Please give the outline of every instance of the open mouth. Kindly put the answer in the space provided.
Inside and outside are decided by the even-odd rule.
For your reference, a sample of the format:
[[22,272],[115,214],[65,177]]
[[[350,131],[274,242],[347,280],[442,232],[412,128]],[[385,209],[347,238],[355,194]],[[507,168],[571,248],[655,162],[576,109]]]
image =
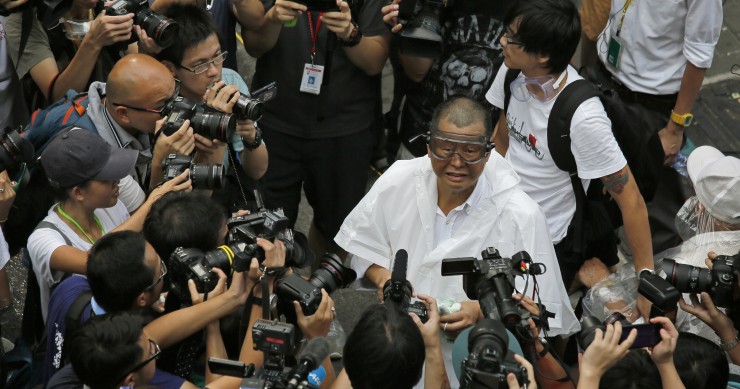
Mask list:
[[446,175],[451,181],[462,181],[466,176],[467,178],[467,174],[454,172],[447,172]]

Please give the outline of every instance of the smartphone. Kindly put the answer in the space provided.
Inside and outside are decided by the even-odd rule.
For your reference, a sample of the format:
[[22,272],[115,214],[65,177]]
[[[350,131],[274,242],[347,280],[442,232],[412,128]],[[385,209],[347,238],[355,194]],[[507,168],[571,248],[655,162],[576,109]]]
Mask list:
[[646,324],[640,324],[627,326],[623,326],[620,342],[624,341],[629,335],[632,329],[637,329],[637,336],[634,342],[630,348],[633,349],[648,347],[652,347],[661,341],[660,332],[662,325],[660,324],[644,323]]

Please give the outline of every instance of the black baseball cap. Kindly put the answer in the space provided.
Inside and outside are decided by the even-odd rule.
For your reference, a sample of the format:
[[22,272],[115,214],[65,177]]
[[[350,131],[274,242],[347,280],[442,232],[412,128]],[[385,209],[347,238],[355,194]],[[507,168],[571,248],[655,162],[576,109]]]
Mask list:
[[138,155],[137,151],[112,147],[97,134],[79,127],[73,127],[57,135],[39,157],[51,186],[58,188],[70,188],[91,180],[114,181],[124,178],[135,166]]

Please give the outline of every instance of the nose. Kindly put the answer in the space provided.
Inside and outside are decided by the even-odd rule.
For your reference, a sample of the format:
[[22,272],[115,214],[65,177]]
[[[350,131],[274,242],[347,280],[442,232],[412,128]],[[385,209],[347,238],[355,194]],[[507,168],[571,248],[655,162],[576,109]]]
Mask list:
[[210,62],[208,68],[207,72],[206,72],[209,77],[215,77],[220,75],[221,71],[219,68],[220,66],[212,62]]
[[506,47],[507,45],[506,38],[505,34],[500,37],[500,43],[502,47]]
[[454,167],[458,168],[462,168],[466,166],[466,164],[458,151],[455,151],[451,157],[449,163]]

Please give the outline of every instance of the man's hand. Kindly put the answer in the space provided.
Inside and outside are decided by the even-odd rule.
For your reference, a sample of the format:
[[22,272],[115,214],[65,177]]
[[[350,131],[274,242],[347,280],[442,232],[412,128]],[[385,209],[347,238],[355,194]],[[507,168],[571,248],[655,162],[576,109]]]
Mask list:
[[2,171],[0,174],[0,220],[5,221],[7,218],[15,198],[16,194],[13,188],[16,183],[10,180],[6,171]]
[[322,298],[318,308],[314,314],[309,316],[305,316],[298,300],[293,302],[297,316],[297,323],[306,338],[310,340],[316,337],[326,336],[328,334],[330,326],[336,315],[333,302],[324,289],[321,289]]
[[472,326],[482,318],[482,314],[479,303],[475,301],[467,301],[465,302],[461,302],[461,310],[451,314],[440,317],[440,325],[447,336],[454,339],[458,335],[460,331]]
[[195,148],[194,130],[190,125],[190,120],[185,120],[181,127],[171,135],[167,135],[160,131],[165,122],[165,118],[156,121],[155,133],[159,133],[159,137],[158,137],[154,147],[154,155],[163,157],[169,154],[174,153],[185,155],[190,155]]
[[401,0],[393,0],[391,3],[381,8],[381,11],[383,15],[383,20],[391,29],[392,33],[398,33],[402,29],[402,25],[398,22],[398,16],[399,4]]
[[24,4],[28,2],[30,0],[0,0],[0,7],[3,7],[9,11],[19,7]]
[[[226,290],[226,286],[227,276],[221,269],[217,268],[213,268],[212,271],[218,275],[218,281],[215,287],[208,294],[208,298],[209,300],[219,295],[223,294]],[[195,283],[192,279],[188,279],[188,287],[191,297],[192,305],[197,305],[204,301],[204,293],[198,293]]]
[[199,134],[194,134],[193,137],[194,141],[195,149],[199,154],[199,158],[209,159],[217,152],[222,148],[226,146],[226,144],[216,139],[210,139]]
[[94,48],[99,50],[103,48],[119,42],[127,41],[131,38],[134,14],[130,13],[125,15],[117,16],[110,16],[106,14],[107,10],[103,10],[95,19],[91,24],[89,32],[85,35],[84,40],[90,43]]
[[250,143],[254,143],[256,135],[256,129],[255,125],[253,121],[248,119],[246,120],[238,120],[237,123],[236,130],[235,134],[241,137],[245,142]]
[[146,31],[139,26],[135,24],[133,28],[136,33],[138,37],[138,51],[139,53],[152,55],[157,54],[163,50],[163,48],[156,44],[155,40],[147,35]]
[[673,363],[673,354],[675,350],[677,341],[679,334],[673,323],[667,317],[656,317],[649,320],[651,323],[660,324],[664,327],[660,331],[661,341],[649,350],[650,355],[655,364],[657,365]]
[[273,242],[262,238],[257,238],[256,243],[265,251],[265,258],[263,265],[269,268],[281,268],[285,266],[285,262],[286,250],[285,246],[281,240],[277,239]]
[[658,132],[664,151],[664,166],[671,166],[674,162],[677,154],[682,146],[684,129],[677,124],[670,120],[669,120],[668,124]]
[[213,87],[207,89],[203,97],[203,101],[212,108],[227,113],[232,113],[233,107],[241,95],[237,86],[233,85],[226,85],[224,81],[219,81],[212,86]]
[[687,304],[682,297],[679,300],[679,305],[681,309],[695,316],[705,323],[716,332],[721,339],[733,339],[735,335],[732,319],[717,308],[709,294],[705,292],[701,292],[701,301],[696,294],[689,294],[691,304]]
[[435,299],[426,295],[421,294],[416,297],[423,302],[426,307],[428,316],[428,320],[426,323],[422,323],[419,317],[414,313],[409,314],[421,332],[424,342],[426,348],[430,349],[440,347],[440,340],[439,333],[440,329],[439,320],[440,318],[437,304]]
[[329,31],[334,32],[340,40],[347,41],[351,38],[351,34],[353,29],[351,12],[348,3],[345,1],[337,0],[336,2],[340,12],[327,12],[320,18]]
[[637,329],[632,329],[628,337],[620,344],[619,342],[622,332],[622,325],[618,322],[613,325],[608,324],[605,331],[598,329],[595,330],[595,336],[593,341],[585,351],[580,362],[581,378],[595,378],[597,383],[603,373],[615,364],[628,353],[630,348],[637,336]]
[[[536,381],[534,374],[534,369],[531,363],[521,356],[515,353],[514,359],[526,369],[529,383],[526,387],[528,389],[537,389]],[[519,389],[523,387],[519,385],[516,376],[512,373],[507,374],[507,382],[509,389]]]
[[189,177],[190,175],[190,169],[187,169],[176,177],[168,181],[151,191],[147,201],[153,203],[166,194],[171,192],[186,191],[192,191],[192,182]]
[[285,0],[276,0],[274,6],[270,8],[266,14],[266,19],[271,22],[277,24],[281,24],[292,21],[307,11],[307,7],[305,5],[291,1]]

